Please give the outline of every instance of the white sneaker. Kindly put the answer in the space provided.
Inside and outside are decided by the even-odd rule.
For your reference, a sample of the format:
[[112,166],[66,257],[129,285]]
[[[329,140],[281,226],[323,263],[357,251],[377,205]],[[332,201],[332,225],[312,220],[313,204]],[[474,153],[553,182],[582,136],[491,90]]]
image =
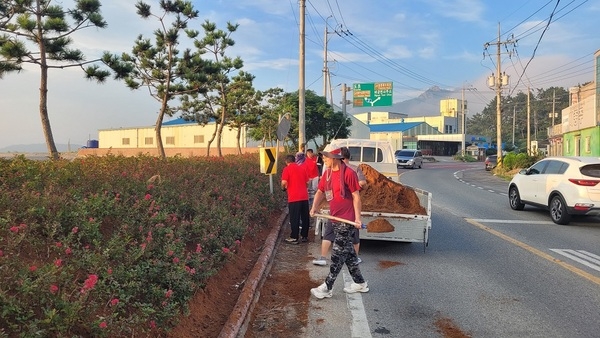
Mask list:
[[320,258],[316,259],[315,259],[311,262],[315,265],[321,266],[325,266],[327,265],[327,261],[325,257],[321,256]]
[[327,290],[327,285],[324,283],[319,286],[311,289],[311,294],[315,296],[315,297],[319,299],[328,298],[332,297],[332,290]]
[[352,282],[349,286],[344,288],[344,292],[349,293],[353,293],[360,292],[364,293],[369,291],[369,289],[366,280],[364,283],[360,283],[360,284]]
[[357,264],[358,264],[362,263],[362,259],[359,257],[357,257]]

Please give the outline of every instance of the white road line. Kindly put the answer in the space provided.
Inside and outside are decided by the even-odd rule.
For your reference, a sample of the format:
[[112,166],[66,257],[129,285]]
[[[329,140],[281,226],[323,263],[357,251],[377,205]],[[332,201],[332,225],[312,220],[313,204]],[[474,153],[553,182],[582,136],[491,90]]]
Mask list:
[[569,249],[549,249],[552,251],[575,261],[591,268],[595,270],[600,271],[600,260],[591,257],[599,257],[595,255],[582,250],[577,251]]
[[[347,302],[352,318],[351,330],[351,334],[352,338],[370,338],[372,337],[367,318],[362,300],[361,293],[356,293],[352,294],[346,294]],[[353,282],[351,277],[347,272],[343,272],[344,285],[346,286]]]
[[486,219],[473,219],[474,221],[482,223],[494,223],[515,224],[515,223],[522,224],[550,224],[550,225],[554,224],[553,222],[549,221],[534,221],[516,220]]

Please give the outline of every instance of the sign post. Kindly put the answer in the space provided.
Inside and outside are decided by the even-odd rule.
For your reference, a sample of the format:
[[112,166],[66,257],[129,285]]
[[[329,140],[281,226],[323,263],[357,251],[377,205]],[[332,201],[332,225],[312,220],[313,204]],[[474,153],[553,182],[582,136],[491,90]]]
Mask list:
[[357,83],[353,84],[353,107],[368,107],[391,106],[393,103],[393,82],[377,82],[375,83]]

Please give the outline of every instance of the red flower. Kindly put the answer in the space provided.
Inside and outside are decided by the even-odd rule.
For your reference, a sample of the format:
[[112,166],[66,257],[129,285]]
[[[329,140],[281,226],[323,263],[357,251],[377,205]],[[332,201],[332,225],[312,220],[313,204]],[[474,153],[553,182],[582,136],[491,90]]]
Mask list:
[[170,289],[166,292],[165,297],[166,298],[170,298],[172,295],[173,291]]
[[52,294],[56,294],[58,292],[59,288],[57,285],[53,284],[52,284],[49,289]]
[[227,254],[228,253],[230,252],[230,249],[226,247],[223,247],[222,250],[222,252]]
[[62,263],[62,260],[61,259],[57,259],[54,261],[54,265],[57,267],[61,267]]
[[33,272],[37,270],[37,266],[33,265],[29,267],[29,271]]
[[20,228],[16,226],[12,226],[10,229],[11,232],[18,233],[19,229]]
[[73,227],[72,230],[73,235],[74,234],[78,232],[78,227]]
[[150,200],[152,197],[152,195],[148,194],[146,194],[144,198],[146,200]]
[[152,319],[149,323],[149,325],[151,329],[155,329],[156,327],[156,322],[153,320]]
[[61,242],[57,242],[55,243],[56,247],[62,247],[62,243]]
[[72,249],[71,248],[67,248],[65,251],[65,252],[67,255],[71,255],[72,253]]
[[113,271],[112,268],[108,268],[107,271],[108,274],[111,275]]
[[200,244],[197,244],[196,251],[194,252],[199,253],[203,250],[202,249]]
[[168,256],[171,256],[175,253],[171,250],[169,250],[167,253]]
[[175,257],[174,256],[173,260],[172,260],[174,264],[177,264],[179,262],[179,258]]
[[104,321],[103,321],[99,323],[99,327],[103,329],[107,327],[107,323]]
[[88,277],[84,282],[83,288],[81,289],[81,293],[84,293],[89,290],[93,289],[96,284],[98,280],[98,276],[94,274],[92,274],[88,276]]
[[110,304],[113,306],[117,305],[119,303],[119,299],[117,298],[113,298],[112,300],[111,298]]

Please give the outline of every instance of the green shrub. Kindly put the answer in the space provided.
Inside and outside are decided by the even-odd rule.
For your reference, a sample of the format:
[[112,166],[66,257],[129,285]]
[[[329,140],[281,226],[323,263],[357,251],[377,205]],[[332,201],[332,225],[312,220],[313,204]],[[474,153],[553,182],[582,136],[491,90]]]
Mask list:
[[164,160],[152,157],[88,157],[71,161],[34,161],[21,157],[0,161],[0,257],[0,336],[88,337],[114,337],[144,334],[155,335],[172,327],[179,314],[185,312],[190,298],[230,257],[246,234],[253,231],[280,206],[281,195],[270,194],[268,175],[260,174],[257,154],[219,158],[171,158]]

